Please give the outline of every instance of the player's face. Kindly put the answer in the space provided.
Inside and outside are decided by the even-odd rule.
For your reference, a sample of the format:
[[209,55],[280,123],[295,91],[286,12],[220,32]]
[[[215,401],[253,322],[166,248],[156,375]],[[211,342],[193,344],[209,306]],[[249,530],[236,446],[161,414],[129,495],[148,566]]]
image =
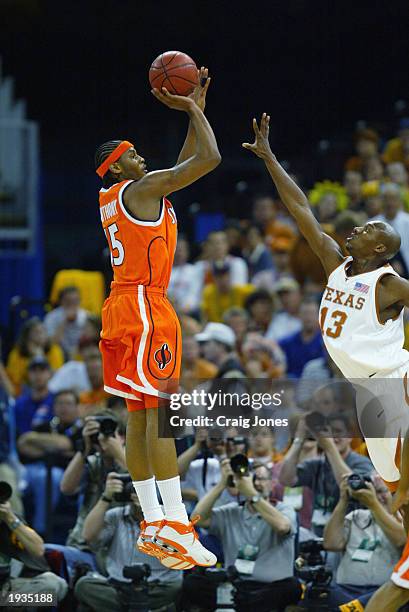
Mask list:
[[360,258],[371,257],[377,254],[375,250],[382,242],[381,235],[382,227],[382,223],[370,222],[363,226],[355,227],[350,236],[346,240],[346,250],[354,257]]
[[121,174],[126,178],[137,180],[141,179],[147,172],[147,167],[144,158],[137,153],[133,146],[122,155],[118,161],[119,165],[121,169]]

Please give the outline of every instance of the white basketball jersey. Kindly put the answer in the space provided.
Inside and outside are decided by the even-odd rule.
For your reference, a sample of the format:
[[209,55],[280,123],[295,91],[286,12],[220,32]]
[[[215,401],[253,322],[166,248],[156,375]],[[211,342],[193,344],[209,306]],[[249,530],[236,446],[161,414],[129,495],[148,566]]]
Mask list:
[[320,324],[324,342],[330,356],[347,378],[364,378],[386,375],[409,361],[409,352],[403,349],[404,339],[403,309],[397,318],[388,320],[384,325],[379,321],[376,291],[379,279],[388,273],[399,276],[389,264],[373,271],[349,277],[346,274],[346,268],[353,259],[349,257],[330,274],[320,307]]

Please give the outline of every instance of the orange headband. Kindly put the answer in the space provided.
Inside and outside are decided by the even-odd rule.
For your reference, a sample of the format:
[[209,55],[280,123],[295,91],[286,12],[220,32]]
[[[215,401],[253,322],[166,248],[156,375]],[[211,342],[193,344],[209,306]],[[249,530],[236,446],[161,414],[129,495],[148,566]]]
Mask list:
[[127,151],[127,150],[135,145],[127,141],[122,141],[114,150],[96,170],[96,172],[102,179],[108,170],[110,165],[119,159],[123,153]]

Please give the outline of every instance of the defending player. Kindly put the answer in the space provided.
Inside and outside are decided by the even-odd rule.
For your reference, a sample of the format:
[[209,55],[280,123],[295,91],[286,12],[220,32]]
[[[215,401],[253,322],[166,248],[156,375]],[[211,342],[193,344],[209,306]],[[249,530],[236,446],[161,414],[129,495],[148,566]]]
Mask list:
[[[409,352],[404,349],[403,308],[409,305],[409,282],[399,277],[388,262],[400,249],[400,237],[389,224],[374,220],[354,229],[345,246],[350,256],[345,258],[336,242],[322,230],[311,210],[307,198],[281,166],[271,150],[268,137],[270,117],[264,113],[259,126],[253,118],[254,143],[243,143],[243,147],[251,151],[263,160],[283,202],[296,221],[300,230],[314,252],[320,259],[328,278],[320,309],[320,324],[325,345],[331,357],[348,379],[359,379],[362,386],[357,395],[357,408],[365,409],[369,395],[381,395],[388,379],[398,379],[399,394],[394,388],[390,403],[382,402],[384,437],[366,437],[368,451],[375,468],[388,483],[397,484],[400,477],[399,466],[403,472],[394,500],[394,508],[403,510],[406,530],[409,524],[409,441],[408,437],[409,399],[407,380],[409,368]],[[393,609],[384,607],[393,600],[395,610],[409,599],[409,541],[401,560],[395,568],[392,581],[377,592],[367,610]],[[400,444],[406,433],[402,457],[400,455]],[[373,422],[380,415],[372,411]],[[371,385],[363,383],[371,378]]]
[[[158,437],[158,407],[160,398],[167,398],[179,379],[181,352],[181,334],[178,319],[166,296],[177,239],[177,225],[175,212],[166,196],[191,184],[214,169],[221,159],[213,131],[202,111],[210,80],[205,69],[201,69],[200,77],[205,86],[199,86],[191,97],[171,95],[166,89],[151,91],[157,99],[171,109],[187,112],[190,120],[187,137],[175,166],[170,169],[148,172],[143,158],[129,141],[110,141],[100,146],[96,153],[96,171],[103,181],[103,187],[100,191],[100,209],[101,219],[109,245],[114,276],[110,295],[102,309],[102,329],[100,346],[103,358],[105,390],[126,399],[129,412],[126,442],[127,465],[145,517],[138,542],[140,549],[159,558],[168,568],[183,569],[197,565],[209,566],[215,564],[217,558],[200,544],[193,526],[189,521],[182,501],[174,440]],[[165,516],[158,502],[156,483],[162,497]]]

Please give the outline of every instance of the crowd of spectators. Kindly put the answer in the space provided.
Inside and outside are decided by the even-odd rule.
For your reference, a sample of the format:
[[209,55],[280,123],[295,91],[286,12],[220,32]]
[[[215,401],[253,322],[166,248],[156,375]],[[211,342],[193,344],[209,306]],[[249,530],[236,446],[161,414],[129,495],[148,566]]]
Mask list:
[[[43,317],[27,318],[0,366],[0,586],[22,592],[53,592],[62,609],[68,600],[70,610],[120,610],[136,593],[132,579],[123,576],[123,567],[146,562],[150,567],[147,591],[150,609],[215,610],[224,589],[236,610],[249,610],[249,600],[261,610],[283,609],[289,604],[309,607],[308,592],[313,598],[316,578],[304,578],[294,562],[300,554],[308,568],[308,553],[304,559],[301,544],[312,540],[322,547],[322,572],[327,572],[328,610],[358,598],[362,603],[389,577],[407,539],[400,518],[391,514],[391,496],[373,468],[347,405],[346,383],[323,347],[318,322],[318,304],[326,280],[322,267],[271,188],[271,192],[255,195],[249,205],[249,219],[229,219],[224,230],[211,231],[192,261],[192,244],[180,233],[168,295],[180,317],[183,334],[181,390],[189,392],[200,386],[215,390],[220,379],[232,390],[246,390],[249,380],[274,383],[285,389],[283,405],[267,410],[268,415],[288,420],[288,428],[265,425],[250,427],[186,428],[177,443],[184,498],[192,517],[198,515],[200,536],[218,557],[220,571],[170,571],[135,548],[142,512],[128,479],[125,458],[126,407],[122,399],[108,396],[103,387],[98,318],[82,308],[80,290],[72,285],[61,290],[58,304]],[[385,219],[400,233],[403,245],[391,264],[406,278],[409,268],[409,119],[403,119],[397,137],[383,144],[374,129],[360,129],[355,136],[355,154],[345,161],[341,183],[325,181],[314,185],[308,195],[321,227],[341,244],[353,228],[369,219]],[[233,457],[244,456],[247,462],[242,472],[235,471]],[[361,488],[354,488],[349,476],[363,480]],[[318,412],[322,418],[318,427],[309,417]],[[5,482],[12,487],[8,495],[1,497]]]

